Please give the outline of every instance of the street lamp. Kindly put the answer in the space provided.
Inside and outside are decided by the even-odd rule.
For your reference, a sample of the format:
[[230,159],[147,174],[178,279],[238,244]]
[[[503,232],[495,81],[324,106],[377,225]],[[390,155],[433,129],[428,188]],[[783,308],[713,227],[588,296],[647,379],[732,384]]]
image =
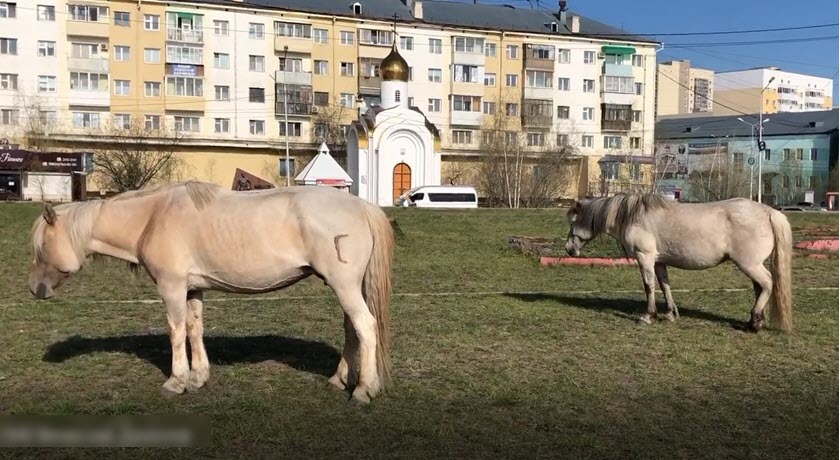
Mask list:
[[286,186],[290,186],[290,168],[289,148],[288,119],[287,86],[286,86],[288,67],[288,62],[287,58],[288,46],[284,45],[284,61],[283,84],[284,117],[285,152],[285,164]]
[[[759,145],[762,145],[763,137],[763,125],[767,120],[763,120],[763,110],[764,102],[763,93],[775,79],[775,77],[771,77],[768,82],[762,90],[760,94],[760,106],[758,130],[759,130]],[[762,195],[763,183],[762,176],[763,152],[760,152],[758,163],[759,164],[758,171],[758,202],[762,204]]]
[[[751,135],[750,146],[751,148],[750,153],[750,157],[754,159],[754,152],[755,145],[754,138],[756,127],[759,124],[757,123],[750,124],[742,118],[740,117],[736,119],[746,124],[751,127]],[[754,169],[754,164],[755,160],[750,164],[750,199],[753,200],[753,191]]]

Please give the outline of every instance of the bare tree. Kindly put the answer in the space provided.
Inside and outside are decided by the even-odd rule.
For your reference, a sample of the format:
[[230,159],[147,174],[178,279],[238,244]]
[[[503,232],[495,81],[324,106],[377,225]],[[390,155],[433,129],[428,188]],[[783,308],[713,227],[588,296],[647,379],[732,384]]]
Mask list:
[[705,201],[716,201],[739,197],[745,197],[749,196],[750,179],[749,170],[745,170],[742,165],[730,164],[724,166],[701,171],[694,171],[688,176],[687,185],[693,197]]
[[175,151],[181,137],[180,133],[167,129],[147,130],[138,120],[128,126],[112,126],[105,134],[102,142],[107,143],[106,147],[95,152],[93,160],[95,168],[94,173],[100,188],[119,192],[139,189],[149,184],[177,180],[185,167],[184,161],[176,155]]
[[323,106],[317,106],[317,112],[312,118],[312,141],[316,146],[326,142],[332,156],[337,160],[342,167],[346,167],[346,143],[345,130],[350,121],[350,117],[354,114],[354,109],[342,106],[337,100],[336,103]]
[[29,149],[37,151],[45,151],[57,149],[58,145],[50,135],[60,127],[57,118],[57,111],[48,109],[41,97],[21,94],[16,97],[16,106],[22,108],[18,113],[18,117],[16,130],[22,143]]

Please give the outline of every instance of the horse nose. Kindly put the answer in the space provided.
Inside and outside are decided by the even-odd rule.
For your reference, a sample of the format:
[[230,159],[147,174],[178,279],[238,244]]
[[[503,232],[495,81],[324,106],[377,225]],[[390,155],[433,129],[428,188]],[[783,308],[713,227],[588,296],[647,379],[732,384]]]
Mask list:
[[30,286],[30,290],[37,299],[44,300],[51,298],[54,294],[52,290],[41,281],[34,292]]

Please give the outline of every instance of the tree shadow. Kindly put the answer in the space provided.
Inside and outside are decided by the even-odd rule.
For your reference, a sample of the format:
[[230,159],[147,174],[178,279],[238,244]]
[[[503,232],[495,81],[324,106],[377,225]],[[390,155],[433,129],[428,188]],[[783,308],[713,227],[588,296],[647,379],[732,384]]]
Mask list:
[[[210,363],[217,365],[233,365],[241,363],[258,363],[267,361],[281,363],[298,370],[327,377],[332,375],[340,357],[339,352],[333,347],[322,342],[272,335],[228,337],[222,336],[205,336],[204,341]],[[168,335],[155,334],[153,335],[133,335],[91,338],[76,336],[54,343],[48,347],[42,359],[46,362],[59,363],[82,355],[100,352],[114,352],[132,354],[157,367],[165,376],[169,374],[171,365],[171,349]]]
[[[514,293],[508,293],[506,296],[527,302],[532,302],[545,300],[554,301],[580,308],[599,312],[610,311],[621,317],[634,320],[641,316],[646,311],[647,305],[646,301],[627,299],[569,296],[557,294],[550,294],[536,293],[532,294]],[[731,318],[701,310],[684,307],[677,304],[680,316],[724,324],[736,328],[743,328],[744,322]],[[658,312],[662,314],[664,306],[657,304]]]

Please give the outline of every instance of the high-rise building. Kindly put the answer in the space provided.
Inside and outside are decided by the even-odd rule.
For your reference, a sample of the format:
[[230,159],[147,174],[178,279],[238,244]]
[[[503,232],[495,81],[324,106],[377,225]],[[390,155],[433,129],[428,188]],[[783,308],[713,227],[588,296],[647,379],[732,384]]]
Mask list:
[[832,104],[832,79],[783,71],[776,67],[765,67],[737,71],[719,72],[716,76],[718,87],[715,93],[715,99],[721,103],[714,106],[714,113],[723,115],[762,112],[766,113],[814,111],[830,109]]
[[689,114],[713,111],[715,75],[714,71],[692,67],[689,60],[678,60],[660,63],[658,67],[656,87],[656,116]]

